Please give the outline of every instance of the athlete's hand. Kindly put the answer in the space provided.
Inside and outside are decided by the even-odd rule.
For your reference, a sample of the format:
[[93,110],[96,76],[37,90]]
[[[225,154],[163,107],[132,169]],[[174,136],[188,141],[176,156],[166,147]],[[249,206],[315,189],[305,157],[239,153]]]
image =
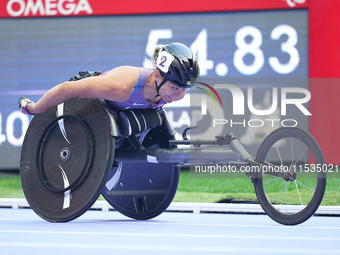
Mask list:
[[35,103],[31,100],[23,96],[23,97],[20,98],[18,102],[19,108],[20,108],[22,113],[29,115],[35,115],[32,112],[32,107],[33,107]]

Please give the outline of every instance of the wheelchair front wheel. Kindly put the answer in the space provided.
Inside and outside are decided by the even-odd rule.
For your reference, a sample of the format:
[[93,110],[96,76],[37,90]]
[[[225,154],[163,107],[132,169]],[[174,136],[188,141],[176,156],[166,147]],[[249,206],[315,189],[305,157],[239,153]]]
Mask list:
[[[294,225],[302,223],[311,217],[315,212],[322,201],[326,185],[326,167],[324,158],[320,148],[316,141],[309,133],[297,128],[288,127],[278,129],[269,134],[260,146],[256,156],[256,161],[261,163],[265,166],[261,170],[257,172],[254,184],[256,195],[263,209],[267,215],[277,222],[286,225]],[[286,177],[281,177],[283,172]],[[280,172],[281,176],[276,173]]]

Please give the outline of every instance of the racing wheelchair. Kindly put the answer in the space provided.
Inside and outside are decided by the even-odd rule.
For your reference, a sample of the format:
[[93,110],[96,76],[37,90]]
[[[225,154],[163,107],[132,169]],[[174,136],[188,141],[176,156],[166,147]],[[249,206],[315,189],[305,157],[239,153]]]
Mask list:
[[181,167],[188,167],[200,164],[219,164],[250,169],[246,174],[253,183],[258,201],[267,215],[277,222],[287,225],[299,224],[309,219],[315,213],[321,202],[326,188],[326,171],[311,171],[310,164],[325,166],[323,154],[314,138],[309,133],[297,128],[289,127],[276,129],[266,137],[260,146],[255,157],[251,156],[234,135],[230,133],[224,136],[219,136],[214,140],[176,140],[174,130],[163,109],[128,110],[116,111],[103,100],[74,98],[33,117],[24,139],[20,161],[20,174],[24,194],[31,208],[43,219],[53,222],[67,222],[75,219],[87,211],[95,202],[101,194],[114,209],[127,216],[139,220],[146,220],[157,216],[166,210],[174,198],[179,180]]

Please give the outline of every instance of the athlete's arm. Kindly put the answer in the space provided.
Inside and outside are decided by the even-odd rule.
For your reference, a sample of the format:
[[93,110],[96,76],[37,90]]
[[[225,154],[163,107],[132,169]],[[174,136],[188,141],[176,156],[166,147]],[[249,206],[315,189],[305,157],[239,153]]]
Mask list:
[[138,81],[139,75],[139,71],[137,67],[123,66],[109,71],[105,76],[95,76],[76,81],[66,81],[52,88],[36,103],[31,103],[26,106],[26,109],[32,114],[42,113],[51,107],[55,106],[73,97],[86,98],[94,98],[103,99],[120,102],[126,101],[131,96]]

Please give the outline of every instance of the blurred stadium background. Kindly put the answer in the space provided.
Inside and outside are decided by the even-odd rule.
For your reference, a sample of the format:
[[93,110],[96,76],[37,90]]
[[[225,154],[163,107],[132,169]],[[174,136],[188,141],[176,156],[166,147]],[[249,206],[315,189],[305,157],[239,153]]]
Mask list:
[[[297,121],[299,127],[310,131],[319,143],[324,153],[327,163],[340,164],[338,149],[340,145],[338,131],[340,115],[337,109],[337,97],[340,91],[339,80],[340,53],[338,46],[340,18],[338,14],[340,9],[340,2],[336,0],[270,0],[206,1],[196,0],[163,2],[155,1],[59,0],[2,0],[0,6],[0,170],[19,170],[21,145],[31,117],[19,113],[17,106],[17,100],[24,95],[36,100],[47,90],[53,86],[68,79],[79,71],[84,70],[104,71],[122,65],[148,66],[145,58],[150,58],[152,51],[156,46],[176,41],[186,44],[197,54],[201,68],[201,80],[210,84],[237,84],[247,96],[247,87],[254,87],[253,101],[255,106],[260,107],[268,101],[266,97],[273,87],[303,87],[311,92],[312,98],[306,106],[313,116],[306,116],[294,106],[288,107],[286,117],[279,114],[269,118],[292,119]],[[254,133],[249,132],[246,124],[224,125],[218,132],[223,133],[227,130],[235,133],[254,155],[259,142],[273,127],[259,129]],[[179,134],[195,119],[190,110],[190,103],[188,99],[166,108],[169,116]],[[232,116],[232,96],[219,89],[223,104],[222,118],[240,123],[259,118],[246,109],[244,116]],[[211,108],[208,112],[208,117],[213,118],[219,111]],[[199,93],[192,90],[191,94]]]

